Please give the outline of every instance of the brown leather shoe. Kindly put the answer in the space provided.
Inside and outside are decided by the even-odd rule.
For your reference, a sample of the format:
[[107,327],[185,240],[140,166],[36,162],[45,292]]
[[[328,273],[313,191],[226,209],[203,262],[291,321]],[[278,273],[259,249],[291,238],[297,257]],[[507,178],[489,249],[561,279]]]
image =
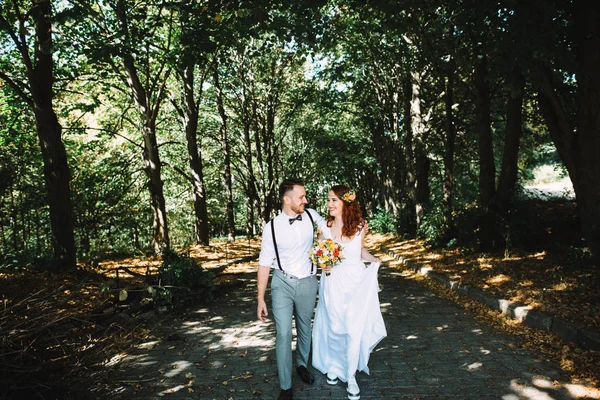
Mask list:
[[300,366],[297,368],[297,372],[301,378],[303,382],[307,383],[308,384],[313,384],[314,382],[314,377],[310,371],[304,366]]
[[291,388],[286,390],[281,390],[278,400],[293,400],[292,395],[292,390]]

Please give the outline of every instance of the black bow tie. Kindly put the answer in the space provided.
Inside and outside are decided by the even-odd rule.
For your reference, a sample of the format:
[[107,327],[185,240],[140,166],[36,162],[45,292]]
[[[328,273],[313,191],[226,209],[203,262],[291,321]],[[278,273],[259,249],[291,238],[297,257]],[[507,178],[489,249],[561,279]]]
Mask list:
[[294,223],[296,220],[300,221],[302,220],[302,216],[303,215],[299,214],[294,218],[289,218],[289,223],[290,225]]

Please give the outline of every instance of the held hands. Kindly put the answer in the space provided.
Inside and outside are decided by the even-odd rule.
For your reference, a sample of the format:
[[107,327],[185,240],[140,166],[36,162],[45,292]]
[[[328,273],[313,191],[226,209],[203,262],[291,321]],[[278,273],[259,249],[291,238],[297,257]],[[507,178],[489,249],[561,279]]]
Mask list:
[[257,314],[257,318],[262,322],[266,322],[266,318],[268,315],[267,307],[265,302],[264,300],[260,300],[258,301]]
[[321,268],[324,273],[326,273],[326,275],[329,275],[333,267],[330,265],[322,265]]

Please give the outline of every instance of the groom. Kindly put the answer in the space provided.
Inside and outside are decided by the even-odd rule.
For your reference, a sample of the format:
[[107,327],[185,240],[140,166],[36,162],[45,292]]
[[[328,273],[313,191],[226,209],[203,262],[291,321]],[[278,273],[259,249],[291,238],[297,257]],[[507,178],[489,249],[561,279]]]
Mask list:
[[313,220],[318,226],[325,222],[315,210],[305,210],[307,200],[303,181],[296,179],[285,179],[279,187],[279,197],[282,204],[282,212],[264,226],[257,277],[258,295],[257,318],[264,323],[268,314],[264,298],[271,269],[274,269],[271,285],[272,309],[276,325],[276,357],[281,390],[279,400],[292,399],[292,317],[295,316],[297,333],[297,349],[296,354],[297,372],[305,383],[312,384],[315,377],[307,370],[312,332],[311,323],[315,305],[318,286],[316,275],[316,267],[312,265],[309,255],[314,236]]

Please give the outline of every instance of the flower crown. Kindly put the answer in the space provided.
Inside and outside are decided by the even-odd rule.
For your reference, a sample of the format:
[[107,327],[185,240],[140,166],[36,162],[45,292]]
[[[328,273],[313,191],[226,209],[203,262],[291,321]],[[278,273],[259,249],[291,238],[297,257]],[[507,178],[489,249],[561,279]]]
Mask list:
[[354,191],[350,190],[342,194],[340,198],[342,200],[345,202],[350,203],[354,201],[356,199],[356,195]]

